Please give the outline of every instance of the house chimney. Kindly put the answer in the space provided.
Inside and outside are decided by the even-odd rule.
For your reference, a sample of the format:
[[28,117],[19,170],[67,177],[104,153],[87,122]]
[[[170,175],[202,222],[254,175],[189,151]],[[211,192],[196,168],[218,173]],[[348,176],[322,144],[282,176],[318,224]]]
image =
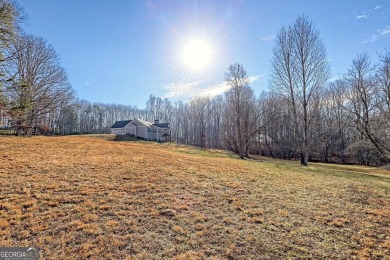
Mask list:
[[155,119],[154,122],[154,124],[159,124],[159,119]]

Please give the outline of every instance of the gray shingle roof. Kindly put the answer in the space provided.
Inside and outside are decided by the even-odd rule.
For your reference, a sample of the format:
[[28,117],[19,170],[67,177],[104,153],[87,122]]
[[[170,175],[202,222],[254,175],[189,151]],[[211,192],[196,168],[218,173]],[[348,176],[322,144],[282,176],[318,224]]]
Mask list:
[[122,128],[126,126],[126,125],[132,121],[133,120],[124,120],[122,121],[117,121],[113,124],[111,128]]
[[158,124],[154,124],[152,125],[160,128],[169,128],[169,123],[159,123]]

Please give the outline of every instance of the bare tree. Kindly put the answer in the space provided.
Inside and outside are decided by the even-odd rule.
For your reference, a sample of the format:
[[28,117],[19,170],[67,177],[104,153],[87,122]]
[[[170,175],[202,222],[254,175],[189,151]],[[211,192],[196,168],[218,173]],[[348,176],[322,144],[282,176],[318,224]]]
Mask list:
[[211,100],[210,117],[211,122],[210,123],[209,135],[210,141],[210,148],[222,148],[221,128],[222,128],[222,118],[224,106],[224,103],[223,96],[221,95],[215,97]]
[[290,106],[292,113],[296,138],[300,152],[301,164],[307,166],[311,141],[309,137],[311,127],[310,122],[314,116],[312,103],[313,101],[329,78],[330,74],[330,70],[326,55],[325,45],[320,38],[319,32],[308,18],[304,16],[298,17],[293,26],[283,27],[277,35],[273,52],[271,82],[270,84],[274,91],[283,96]]
[[377,70],[377,83],[379,88],[379,92],[381,101],[381,105],[380,108],[384,118],[389,122],[390,122],[390,50],[386,50],[384,54],[379,55],[380,63]]
[[189,104],[189,108],[191,112],[192,132],[194,136],[193,144],[199,145],[202,149],[206,149],[206,141],[209,140],[209,135],[206,136],[209,127],[210,121],[210,113],[211,115],[210,105],[211,103],[209,97],[198,97],[192,100],[191,100]]
[[[9,58],[6,54],[11,44],[15,39],[18,31],[19,23],[23,19],[22,11],[15,3],[8,0],[0,0],[0,63],[4,62]],[[0,69],[0,114],[4,109],[6,102],[6,98],[4,94],[3,85],[3,81],[5,80],[4,75],[4,71]]]
[[[386,76],[386,63],[382,63],[382,68],[376,73],[375,66],[371,65],[370,59],[367,54],[363,54],[357,56],[353,61],[351,66],[345,79],[349,88],[349,92],[347,98],[348,102],[345,107],[349,113],[359,132],[371,142],[388,163],[390,160],[390,144],[389,140],[390,134],[389,132],[390,126],[388,115],[389,111],[386,103],[387,99]],[[378,78],[383,80],[378,83]]]
[[158,119],[156,120],[161,120],[163,116],[163,114],[164,100],[159,97],[157,97],[152,94],[149,97],[148,101],[146,103],[146,111],[148,115],[146,119],[147,120],[152,121]]
[[[7,88],[10,101],[10,111],[14,123],[19,132],[24,128],[28,129],[34,126],[42,124],[45,115],[58,108],[70,102],[74,98],[74,93],[67,81],[66,71],[59,65],[59,58],[53,47],[49,45],[41,38],[29,35],[23,35],[14,43],[11,49],[14,58],[6,63],[3,67],[9,82]],[[32,133],[27,132],[28,135]]]
[[226,93],[226,103],[224,125],[225,140],[229,148],[240,156],[241,159],[249,155],[249,146],[253,143],[254,138],[258,131],[258,118],[259,120],[258,108],[253,91],[249,86],[249,78],[245,69],[241,64],[236,63],[228,67],[228,71],[225,75],[225,80],[230,88]]
[[342,80],[337,80],[330,83],[329,85],[322,95],[322,105],[320,118],[321,122],[319,122],[320,128],[318,131],[320,135],[319,137],[320,141],[319,145],[323,150],[324,161],[328,163],[330,154],[334,152],[340,160],[341,163],[345,163],[345,151],[347,147],[348,130],[350,124],[347,118],[346,112],[343,107],[346,95],[346,83]]

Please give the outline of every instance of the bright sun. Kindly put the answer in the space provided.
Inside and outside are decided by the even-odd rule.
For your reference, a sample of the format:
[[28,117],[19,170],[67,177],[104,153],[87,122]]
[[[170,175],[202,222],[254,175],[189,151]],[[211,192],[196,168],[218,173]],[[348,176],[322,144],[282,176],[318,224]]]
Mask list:
[[212,59],[212,49],[210,44],[205,41],[201,39],[193,39],[188,42],[183,46],[181,58],[183,62],[189,69],[197,71],[201,70],[207,67],[211,63]]

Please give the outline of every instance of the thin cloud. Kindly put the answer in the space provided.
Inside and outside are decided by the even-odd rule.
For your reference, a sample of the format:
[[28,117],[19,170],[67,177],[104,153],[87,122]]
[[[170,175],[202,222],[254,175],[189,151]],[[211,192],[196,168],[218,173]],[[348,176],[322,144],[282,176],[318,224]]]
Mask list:
[[329,80],[329,82],[333,82],[340,79],[340,77],[331,77]]
[[366,19],[370,18],[373,19],[377,19],[383,14],[381,14],[379,9],[380,9],[384,6],[380,5],[378,5],[373,8],[366,10],[361,11],[361,14],[356,16],[355,15],[355,19],[359,20],[360,19]]
[[389,34],[390,34],[390,26],[387,26],[386,28],[379,30],[378,31],[379,35],[382,36]]
[[256,75],[254,76],[250,76],[249,79],[249,83],[250,83],[260,80],[260,77],[261,79],[262,75]]
[[357,16],[354,18],[359,19],[363,19],[368,18],[368,15],[364,14],[362,15]]
[[264,42],[268,42],[274,40],[275,36],[276,35],[267,35],[269,36],[265,36],[261,37],[261,41]]
[[184,79],[168,84],[163,87],[167,92],[164,96],[164,97],[169,98],[186,98],[190,97],[194,95],[198,92],[201,81],[196,81],[188,79]]
[[385,28],[379,29],[378,29],[376,33],[369,38],[368,40],[364,41],[364,43],[377,41],[378,40],[384,37],[386,37],[390,36],[390,26],[386,26]]
[[228,90],[230,87],[225,83],[227,82],[223,82],[218,84],[217,84],[213,86],[206,88],[200,91],[199,96],[206,97],[213,97],[221,94]]
[[[226,82],[221,82],[213,84],[208,83],[203,80],[199,80],[184,79],[168,84],[162,87],[167,91],[163,98],[169,98],[183,100],[188,100],[197,97],[214,97],[218,95],[222,94],[230,88]],[[249,76],[249,84],[260,79],[262,75]]]
[[89,86],[96,80],[92,79],[88,79],[84,81],[84,84],[87,86]]
[[380,17],[384,15],[383,14],[380,9],[384,6],[380,5],[378,5],[373,8],[366,10],[362,10],[360,11],[360,15],[356,15],[355,18],[356,20],[367,19],[377,19],[382,18]]
[[[221,82],[210,87],[205,88],[201,90],[200,96],[204,96],[213,97],[224,93],[225,91],[229,90],[230,86],[225,82]],[[257,75],[249,77],[249,83],[251,83],[257,81],[261,78],[261,75]]]

